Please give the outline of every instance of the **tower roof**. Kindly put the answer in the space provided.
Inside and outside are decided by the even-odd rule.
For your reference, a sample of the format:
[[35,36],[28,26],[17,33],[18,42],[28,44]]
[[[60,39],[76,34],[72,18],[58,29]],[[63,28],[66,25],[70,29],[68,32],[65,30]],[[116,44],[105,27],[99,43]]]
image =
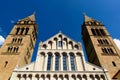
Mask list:
[[84,21],[86,22],[91,21],[95,20],[85,14],[84,15]]
[[35,21],[35,13],[33,13],[33,14],[25,18],[20,20],[20,21],[24,20],[23,21],[29,20],[30,21]]

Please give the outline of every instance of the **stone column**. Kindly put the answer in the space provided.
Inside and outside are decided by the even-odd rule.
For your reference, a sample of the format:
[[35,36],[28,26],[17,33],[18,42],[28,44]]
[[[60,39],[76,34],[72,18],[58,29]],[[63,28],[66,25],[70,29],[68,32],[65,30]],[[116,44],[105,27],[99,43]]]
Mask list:
[[53,54],[52,59],[52,64],[51,62],[52,67],[52,71],[55,71],[55,54]]
[[48,55],[46,53],[45,58],[44,67],[44,71],[47,71],[47,65],[48,59]]
[[71,55],[67,54],[67,58],[68,64],[67,62],[68,66],[68,70],[71,71],[71,65],[70,56]]
[[59,68],[60,66],[60,71],[63,71],[63,57],[61,53],[60,54],[60,59],[59,63],[60,61]]

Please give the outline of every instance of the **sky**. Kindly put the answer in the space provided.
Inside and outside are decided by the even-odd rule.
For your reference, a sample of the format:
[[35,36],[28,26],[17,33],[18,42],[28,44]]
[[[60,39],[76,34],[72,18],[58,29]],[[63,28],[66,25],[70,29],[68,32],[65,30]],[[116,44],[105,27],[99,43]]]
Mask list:
[[[81,30],[81,26],[84,20],[83,17],[83,13],[85,13],[89,16],[103,23],[116,43],[119,47],[120,49],[120,23],[120,0],[2,0],[0,3],[0,44],[1,46],[7,36],[10,32],[13,27],[15,22],[16,22],[20,19],[24,18],[34,13],[35,11],[36,20],[38,24],[38,36],[33,56],[32,61],[34,61],[37,53],[38,45],[40,41],[44,41],[56,34],[60,31],[62,31],[62,33],[66,35],[72,39],[78,42],[82,42]],[[84,49],[83,43],[82,45],[83,49]]]

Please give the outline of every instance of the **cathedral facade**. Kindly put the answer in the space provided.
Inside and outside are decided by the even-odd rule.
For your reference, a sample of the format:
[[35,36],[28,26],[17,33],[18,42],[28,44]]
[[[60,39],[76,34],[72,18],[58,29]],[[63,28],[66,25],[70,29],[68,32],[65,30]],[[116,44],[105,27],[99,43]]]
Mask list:
[[85,59],[84,53],[80,42],[77,42],[60,32],[55,35],[44,41],[39,43],[36,59],[34,62],[30,62],[32,57],[35,44],[37,36],[37,23],[36,23],[34,14],[17,22],[8,36],[5,41],[0,50],[0,59],[1,63],[0,66],[0,80],[119,80],[120,64],[120,60],[119,55],[120,57],[120,51],[115,44],[112,39],[112,38],[107,31],[103,24],[98,21],[91,18],[85,15],[84,16],[84,21],[82,27],[82,37],[87,54],[88,59],[88,63]]
[[110,80],[108,75],[108,71],[105,69],[97,66],[85,61],[84,54],[82,48],[81,43],[77,42],[74,41],[62,33],[60,31],[59,33],[47,40],[43,42],[40,42],[38,49],[36,61],[23,67],[19,67],[14,70],[10,80]]

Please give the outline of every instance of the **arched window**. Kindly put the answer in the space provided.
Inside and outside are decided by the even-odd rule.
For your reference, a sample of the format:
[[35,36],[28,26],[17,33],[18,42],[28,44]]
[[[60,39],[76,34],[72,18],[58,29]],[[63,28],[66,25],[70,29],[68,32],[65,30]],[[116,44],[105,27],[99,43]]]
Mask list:
[[45,80],[50,80],[50,74],[47,75]]
[[48,59],[47,63],[48,61],[47,66],[47,70],[50,70],[51,69],[52,57],[52,53],[49,52],[48,55]]
[[74,47],[78,50],[79,50],[79,46],[76,44]]
[[59,75],[59,80],[63,80],[63,75],[61,75],[63,74]]
[[56,74],[54,75],[53,76],[54,79],[52,80],[58,80],[58,78]]
[[52,45],[53,43],[54,42],[50,41],[47,43],[50,44],[50,48],[52,49]]
[[65,53],[63,53],[63,70],[67,70],[67,54]]
[[83,76],[83,80],[87,80],[87,76],[84,74]]
[[30,79],[31,80],[32,80],[32,74],[29,74],[28,76]]
[[47,45],[45,44],[43,44],[43,48],[46,49],[47,47]]
[[9,47],[8,48],[8,52],[11,52],[13,47],[11,46]]
[[59,61],[60,57],[59,53],[55,53],[55,70],[59,70]]
[[96,33],[94,29],[91,29],[93,35],[94,35],[95,37]]
[[73,53],[70,53],[70,58],[71,66],[71,70],[75,70],[75,57]]
[[76,76],[74,75],[70,76],[72,77],[72,80],[76,80]]
[[99,29],[96,29],[97,35],[100,36],[101,36]]
[[41,80],[45,80],[45,75],[43,73],[41,76]]
[[8,63],[8,61],[5,61],[5,63],[4,67],[7,67]]
[[106,35],[104,30],[102,29],[100,29],[100,31],[102,35]]
[[77,75],[78,80],[82,80],[82,79],[81,75]]
[[101,80],[105,80],[105,76],[103,75],[101,75]]
[[70,46],[71,44],[71,49],[73,49],[73,42],[71,41],[69,41]]
[[25,35],[27,35],[29,30],[29,28],[26,28]]
[[21,78],[21,74],[18,74],[17,76],[19,79],[20,80]]
[[24,31],[25,28],[21,28],[20,36],[21,35],[22,35]]
[[39,74],[37,74],[34,76],[38,79],[36,80],[39,80],[39,76],[40,78]]
[[70,77],[66,74],[63,80],[70,80],[68,78]]
[[95,79],[97,80],[101,80],[100,79],[99,75],[95,75]]
[[23,78],[26,80],[27,76],[26,74],[23,74]]
[[16,36],[19,32],[20,28],[17,28],[16,31]]
[[94,76],[92,75],[88,76],[90,77],[90,80],[94,80]]

